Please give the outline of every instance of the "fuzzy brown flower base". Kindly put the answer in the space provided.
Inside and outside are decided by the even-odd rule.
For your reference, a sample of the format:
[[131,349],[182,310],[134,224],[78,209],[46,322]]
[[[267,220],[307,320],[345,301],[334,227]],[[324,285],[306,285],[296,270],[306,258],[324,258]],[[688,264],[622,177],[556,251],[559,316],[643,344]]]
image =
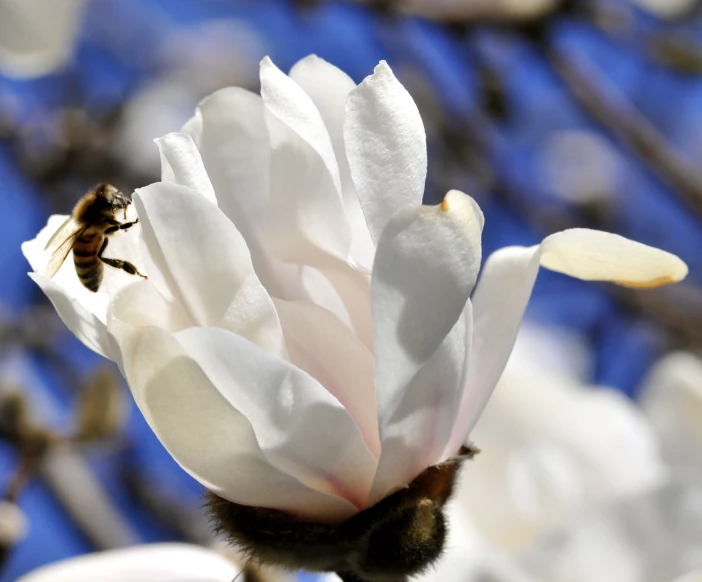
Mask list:
[[305,520],[278,510],[235,504],[210,493],[208,503],[217,531],[228,536],[231,543],[239,547],[254,560],[264,564],[321,572],[336,572],[344,582],[405,582],[408,577],[422,572],[440,556],[443,550],[446,536],[446,526],[443,509],[453,490],[456,474],[463,461],[472,457],[479,451],[465,446],[456,456],[439,465],[427,469],[407,486],[340,524],[326,524]]

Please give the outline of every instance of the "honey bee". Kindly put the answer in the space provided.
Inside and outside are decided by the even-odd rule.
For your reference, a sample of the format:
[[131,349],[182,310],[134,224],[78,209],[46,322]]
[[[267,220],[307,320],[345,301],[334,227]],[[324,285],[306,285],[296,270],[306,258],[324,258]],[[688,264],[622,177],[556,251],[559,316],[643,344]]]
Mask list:
[[[138,222],[138,218],[130,222],[126,222],[128,205],[132,203],[119,189],[112,185],[103,183],[90,190],[76,205],[71,216],[60,226],[47,243],[45,250],[55,247],[44,273],[50,278],[56,274],[72,249],[75,268],[80,282],[92,292],[97,292],[103,279],[103,263],[131,274],[146,278],[133,264],[124,260],[104,257],[103,254],[108,245],[109,235],[119,230],[127,230]],[[120,222],[116,218],[118,211],[123,211],[124,222]]]
[[274,509],[241,505],[224,499],[210,492],[208,496],[208,509],[216,530],[247,555],[253,563],[319,572],[335,572],[343,582],[407,582],[408,578],[421,573],[431,566],[443,552],[447,531],[443,509],[452,493],[457,474],[463,462],[479,452],[475,447],[462,447],[457,455],[438,465],[428,468],[407,486],[340,524],[322,523],[308,520]]

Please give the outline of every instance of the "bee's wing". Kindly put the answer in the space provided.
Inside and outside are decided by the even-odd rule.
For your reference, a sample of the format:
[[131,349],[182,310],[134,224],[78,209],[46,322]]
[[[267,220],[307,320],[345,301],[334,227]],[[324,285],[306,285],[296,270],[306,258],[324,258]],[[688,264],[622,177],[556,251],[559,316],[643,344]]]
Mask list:
[[79,224],[71,215],[63,222],[50,238],[43,249],[47,251],[50,247],[58,245],[63,240],[80,228]]
[[56,274],[70,252],[76,239],[84,232],[85,228],[77,222],[70,216],[61,226],[51,238],[47,244],[46,249],[54,246],[56,247],[52,254],[45,270],[45,275],[50,278]]

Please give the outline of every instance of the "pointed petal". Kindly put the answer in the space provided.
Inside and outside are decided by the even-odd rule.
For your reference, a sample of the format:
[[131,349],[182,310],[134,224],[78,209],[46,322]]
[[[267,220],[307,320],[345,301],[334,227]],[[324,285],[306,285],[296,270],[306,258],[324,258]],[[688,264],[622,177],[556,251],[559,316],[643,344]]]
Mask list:
[[447,452],[454,451],[463,444],[486,404],[504,368],[516,340],[517,333],[537,276],[539,267],[539,246],[529,247],[505,247],[491,254],[483,267],[480,278],[472,297],[473,309],[473,338],[469,369],[459,411]]
[[376,365],[376,393],[381,431],[385,417],[400,399],[408,383],[440,346],[463,312],[476,279],[481,257],[482,212],[472,198],[457,191],[450,191],[441,205],[431,207],[421,206],[398,211],[386,226],[378,246],[372,277],[371,294]]
[[191,136],[186,133],[173,132],[155,140],[160,152],[161,162],[162,181],[178,184],[191,188],[202,195],[210,202],[217,204],[215,193],[202,161],[200,154]]
[[393,402],[389,403],[379,412],[382,435],[382,453],[368,504],[375,503],[387,495],[389,491],[408,484],[427,467],[436,465],[450,456],[443,453],[451,436],[463,392],[472,325],[472,307],[469,300],[461,317],[439,348],[408,385],[403,393],[396,394]]
[[349,255],[351,235],[340,192],[322,157],[303,137],[269,111],[266,117],[272,148],[270,174],[270,198],[265,221],[265,240],[271,250],[283,261],[318,267],[341,260],[346,261]]
[[351,172],[365,217],[373,239],[377,244],[383,229],[394,213],[402,207],[422,203],[427,167],[426,135],[422,121],[413,99],[395,77],[386,62],[382,61],[376,68],[374,74],[368,77],[348,95],[344,135],[347,155]]
[[248,419],[264,454],[276,467],[294,476],[303,483],[317,490],[346,499],[358,508],[363,507],[375,472],[377,461],[367,447],[355,422],[337,399],[306,373],[284,361],[269,355],[241,337],[221,329],[209,328],[193,328],[176,334],[180,343],[205,373],[220,395]]
[[308,302],[288,302],[277,299],[275,303],[281,323],[291,363],[309,374],[327,389],[346,409],[358,426],[369,449],[378,458],[380,453],[373,370],[373,355],[354,333],[335,315],[323,308]]
[[213,492],[233,502],[249,505],[275,508],[318,519],[344,519],[356,511],[349,503],[341,498],[316,491],[270,464],[261,450],[249,421],[208,378],[204,371],[174,336],[157,327],[139,327],[139,323],[122,319],[126,298],[117,299],[109,328],[121,350],[124,373],[138,405],[155,434],[182,468]]
[[152,257],[165,277],[174,295],[179,298],[195,322],[202,326],[214,325],[228,329],[249,339],[271,353],[279,355],[284,354],[284,343],[275,309],[269,296],[256,277],[244,239],[225,215],[214,205],[188,188],[172,184],[157,183],[137,191],[133,197],[142,221],[143,236]]
[[289,75],[309,96],[318,110],[329,133],[339,169],[344,207],[352,231],[351,259],[357,264],[370,271],[375,249],[350,172],[343,135],[343,128],[347,95],[357,86],[351,78],[338,68],[315,55],[310,55],[294,65]]
[[314,149],[323,161],[331,177],[337,192],[341,191],[339,172],[330,137],[319,111],[311,99],[297,83],[275,66],[269,57],[265,57],[260,64],[261,95],[267,109]]
[[677,282],[685,278],[688,271],[686,264],[675,255],[628,239],[618,235],[589,229],[571,229],[548,236],[541,244],[541,265],[549,269],[582,279],[609,281],[633,288],[650,288]]
[[300,297],[296,267],[284,264],[266,248],[260,232],[264,221],[269,199],[270,142],[264,114],[265,108],[259,95],[237,88],[227,88],[216,92],[200,102],[195,116],[183,127],[183,131],[189,133],[198,146],[206,171],[216,193],[218,206],[234,224],[244,238],[250,251],[252,263],[261,282],[272,295],[279,297]]
[[138,580],[142,582],[191,582],[195,580],[202,582],[230,582],[242,569],[217,552],[197,546],[181,543],[161,543],[138,546],[79,556],[43,566],[20,578],[17,582],[93,582],[97,580],[104,582],[123,582],[127,580]]

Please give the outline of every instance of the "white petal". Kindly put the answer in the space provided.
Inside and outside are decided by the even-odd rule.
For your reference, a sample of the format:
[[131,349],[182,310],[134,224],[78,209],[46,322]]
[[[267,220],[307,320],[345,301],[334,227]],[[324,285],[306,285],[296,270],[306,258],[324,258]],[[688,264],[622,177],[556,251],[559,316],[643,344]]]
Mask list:
[[216,552],[197,546],[178,543],[162,543],[109,551],[81,556],[46,565],[20,578],[17,582],[93,582],[98,579],[102,582],[124,582],[128,580],[136,580],[143,582],[231,582],[242,569]]
[[687,275],[688,269],[685,263],[673,254],[625,238],[614,234],[588,229],[571,229],[548,236],[541,244],[541,265],[549,269],[582,279],[609,281],[630,287],[641,288],[650,288],[680,281]]
[[[262,452],[250,423],[210,381],[201,368],[173,335],[157,327],[139,327],[133,323],[119,318],[126,313],[118,298],[109,327],[122,351],[124,373],[138,405],[155,434],[181,467],[209,489],[224,498],[241,504],[276,508],[312,518],[341,520],[354,513],[355,509],[343,499],[322,493],[302,484],[298,480],[273,466]],[[255,390],[258,386],[247,386]]]
[[386,62],[382,61],[376,68],[374,74],[368,77],[349,94],[344,129],[346,150],[351,172],[372,238],[377,243],[386,224],[397,210],[408,205],[416,205],[422,202],[427,168],[426,134],[420,115],[412,98],[395,77]]
[[157,183],[137,191],[134,198],[141,219],[144,239],[152,257],[167,280],[174,295],[178,297],[195,322],[202,326],[212,325],[226,328],[247,338],[271,353],[280,355],[284,354],[284,342],[273,304],[269,296],[256,277],[244,239],[225,215],[214,205],[188,188],[172,184]]
[[348,260],[351,241],[351,234],[340,193],[322,157],[303,137],[269,111],[266,117],[272,148],[270,174],[270,198],[265,221],[265,239],[270,249],[283,261],[318,267],[334,262]]
[[269,355],[241,337],[221,329],[209,328],[193,328],[177,334],[179,341],[207,375],[222,397],[239,410],[250,421],[259,444],[266,457],[276,466],[316,490],[344,498],[360,509],[364,506],[375,470],[377,461],[364,442],[360,431],[352,418],[337,399],[306,373],[284,361]]
[[356,86],[352,79],[338,68],[315,55],[310,55],[294,65],[289,76],[308,94],[319,111],[328,131],[339,168],[343,200],[346,213],[352,231],[351,259],[357,264],[370,271],[372,264],[375,247],[371,238],[350,171],[343,134],[346,100],[348,95]]
[[332,313],[309,302],[289,302],[278,300],[274,302],[281,322],[291,363],[309,374],[327,389],[347,410],[358,426],[368,447],[378,458],[380,453],[373,370],[373,355],[354,333]]
[[71,296],[60,286],[52,280],[39,273],[29,273],[30,277],[37,283],[51,301],[60,317],[64,323],[74,335],[90,349],[110,359],[115,359],[109,344],[105,323],[84,307],[78,300]]
[[189,133],[198,147],[209,178],[217,195],[218,206],[230,219],[245,239],[251,254],[251,259],[259,279],[269,292],[278,297],[300,297],[296,267],[284,264],[270,253],[262,239],[261,231],[269,199],[270,144],[264,113],[265,108],[259,95],[237,88],[227,88],[216,92],[199,103],[196,115],[183,127],[183,131]]
[[473,308],[473,339],[469,370],[461,405],[447,453],[454,451],[463,444],[486,404],[506,364],[515,341],[521,320],[535,282],[539,267],[539,246],[529,248],[519,247],[506,247],[491,254],[486,261],[472,298]]
[[382,431],[382,453],[368,504],[381,500],[390,491],[407,484],[425,469],[441,462],[459,451],[455,448],[450,455],[444,454],[452,431],[463,392],[472,325],[472,307],[469,300],[463,314],[440,347],[407,386],[404,392],[396,394],[393,402],[387,403],[379,412]]
[[378,246],[372,277],[371,291],[376,367],[375,373],[381,435],[384,428],[384,419],[396,407],[408,383],[440,346],[463,312],[476,279],[481,257],[482,212],[472,198],[457,191],[450,191],[441,206],[406,208],[396,213],[385,228]]
[[0,5],[0,71],[7,75],[21,78],[42,76],[50,73],[68,63],[77,37],[86,0],[57,0],[47,3],[42,0],[1,0]]
[[330,138],[320,113],[311,99],[297,83],[277,68],[268,56],[261,61],[260,69],[261,95],[268,110],[272,113],[313,148],[323,161],[331,177],[337,192],[341,192],[339,171]]
[[154,140],[159,149],[161,157],[161,163],[162,181],[169,182],[189,187],[202,195],[212,203],[217,204],[215,193],[204,166],[199,152],[191,136],[186,133],[173,132],[161,138]]

